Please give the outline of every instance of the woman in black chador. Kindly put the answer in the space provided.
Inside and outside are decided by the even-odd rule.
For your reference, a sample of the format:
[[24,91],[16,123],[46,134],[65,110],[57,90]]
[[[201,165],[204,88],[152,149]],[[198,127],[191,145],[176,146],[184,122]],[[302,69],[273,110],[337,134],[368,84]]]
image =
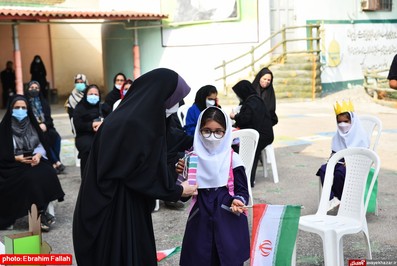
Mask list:
[[235,126],[241,129],[250,128],[257,130],[260,135],[251,174],[251,187],[254,187],[256,170],[259,158],[260,158],[261,152],[265,147],[273,142],[274,136],[270,114],[262,100],[256,93],[251,83],[246,80],[242,80],[235,85],[232,89],[239,98],[240,99],[241,109],[238,114],[231,113],[230,117],[236,121]]
[[47,75],[45,66],[40,56],[36,55],[31,63],[30,69],[31,79],[36,81],[40,84],[40,88],[41,92],[46,100],[48,100],[48,92],[46,75]]
[[[16,95],[10,98],[8,109],[1,122],[0,127],[0,220],[0,229],[12,225],[16,219],[27,215],[28,211],[33,203],[37,205],[40,212],[44,213],[47,208],[48,203],[54,200],[63,201],[64,193],[54,169],[47,159],[50,155],[49,150],[46,145],[43,134],[31,109],[26,98],[21,95]],[[42,229],[49,230],[49,225],[42,219]],[[42,214],[42,218],[46,216]]]
[[180,185],[176,185],[175,179],[167,174],[166,120],[165,109],[169,109],[183,99],[191,89],[175,71],[163,68],[153,70],[136,79],[120,104],[104,121],[96,134],[86,166],[75,209],[73,227],[73,240],[76,259],[79,266],[94,265],[110,265],[114,266],[123,265],[157,265],[155,241],[152,223],[151,213],[155,205],[155,199],[170,201],[176,201],[182,196],[195,194],[198,186],[189,186],[186,181]]

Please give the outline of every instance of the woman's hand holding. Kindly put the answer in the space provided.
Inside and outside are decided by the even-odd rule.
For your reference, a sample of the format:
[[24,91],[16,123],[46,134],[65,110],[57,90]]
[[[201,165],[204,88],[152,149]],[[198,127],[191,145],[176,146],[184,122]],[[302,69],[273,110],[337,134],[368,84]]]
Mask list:
[[197,188],[198,188],[197,185],[189,185],[188,181],[185,181],[181,183],[182,188],[183,186],[183,191],[181,197],[188,197],[199,194],[198,193]]
[[44,123],[40,123],[39,125],[43,132],[46,132],[47,130],[47,128],[45,124]]
[[96,132],[97,132],[97,131],[101,125],[102,123],[102,121],[94,121],[92,125],[93,131]]
[[26,157],[25,157],[22,155],[17,155],[19,156],[15,156],[15,160],[18,162],[27,164],[31,164],[32,162],[32,156]]
[[176,171],[178,174],[182,174],[184,169],[185,164],[185,160],[183,159],[179,159],[176,165],[175,164],[176,170]]
[[33,156],[31,162],[32,160],[31,165],[32,167],[38,165],[40,162],[41,158],[41,154],[39,153],[38,153]]
[[233,211],[231,212],[237,213],[241,213],[247,210],[247,209],[242,201],[238,199],[234,199],[232,202],[230,209]]

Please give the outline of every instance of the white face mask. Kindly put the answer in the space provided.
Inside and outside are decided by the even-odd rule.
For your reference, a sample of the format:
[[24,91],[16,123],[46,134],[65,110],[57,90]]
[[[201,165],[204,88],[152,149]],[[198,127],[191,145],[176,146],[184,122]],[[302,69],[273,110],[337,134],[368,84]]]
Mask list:
[[177,112],[179,107],[179,103],[176,104],[170,108],[165,110],[166,112],[166,116],[167,118],[172,114]]
[[211,134],[209,138],[205,138],[202,136],[201,135],[202,139],[203,145],[207,150],[208,152],[213,153],[221,143],[222,138],[220,139],[215,138],[213,134]]
[[115,87],[119,90],[120,90],[122,85],[116,84]]
[[206,99],[206,106],[207,108],[211,106],[214,106],[215,104],[215,100],[210,100]]
[[348,133],[352,125],[350,123],[342,122],[340,123],[338,123],[338,127],[340,131],[345,134]]

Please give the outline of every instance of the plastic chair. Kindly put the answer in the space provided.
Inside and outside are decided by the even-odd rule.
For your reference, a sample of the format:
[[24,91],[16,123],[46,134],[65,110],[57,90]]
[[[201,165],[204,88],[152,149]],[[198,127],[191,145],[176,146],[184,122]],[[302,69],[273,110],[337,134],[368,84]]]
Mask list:
[[268,174],[267,164],[271,164],[273,177],[274,183],[278,183],[279,181],[277,166],[275,156],[274,149],[272,145],[273,144],[270,144],[264,148],[261,152],[263,167],[264,178],[265,178],[269,175]]
[[[318,234],[322,238],[323,242],[324,261],[326,266],[333,265],[344,265],[343,246],[343,236],[349,234],[364,233],[367,247],[367,259],[372,259],[366,215],[366,211],[369,201],[369,197],[367,197],[364,204],[364,195],[366,183],[371,166],[374,166],[374,177],[367,192],[371,193],[380,167],[380,160],[377,154],[373,150],[362,148],[349,148],[335,153],[328,161],[322,194],[317,212],[313,215],[301,216],[298,229]],[[329,198],[333,181],[335,164],[343,157],[346,163],[346,175],[343,194],[337,215],[327,215]],[[296,258],[296,249],[293,254]]]
[[[375,116],[369,115],[363,115],[359,116],[360,121],[364,129],[367,133],[370,140],[371,140],[370,149],[376,152],[376,149],[378,145],[382,130],[382,123],[380,119]],[[376,198],[375,215],[378,216],[378,201]],[[320,186],[319,191],[320,191],[319,195],[321,195],[322,186],[320,181],[319,186]],[[373,138],[373,136],[375,132],[375,136]]]
[[259,134],[256,130],[252,129],[241,129],[232,132],[232,138],[239,138],[239,154],[245,166],[245,170],[247,178],[247,183],[250,200],[250,204],[248,205],[253,205],[253,199],[251,186],[250,181],[251,172],[254,160],[255,154],[259,139]]
[[[382,123],[380,119],[375,116],[369,115],[361,115],[363,116],[359,116],[360,121],[364,129],[367,133],[371,141],[370,149],[376,152],[376,148],[377,148],[382,130]],[[375,133],[375,137],[373,138],[374,133]]]
[[186,105],[183,105],[178,108],[177,115],[182,127],[184,127],[186,123],[186,118],[187,112],[190,107],[191,106],[189,106],[185,104]]
[[[366,131],[371,141],[370,149],[376,152],[376,151],[382,131],[382,124],[381,120],[377,117],[372,115],[360,115],[359,118],[363,127]],[[378,201],[376,197],[375,210],[375,215],[378,216]]]

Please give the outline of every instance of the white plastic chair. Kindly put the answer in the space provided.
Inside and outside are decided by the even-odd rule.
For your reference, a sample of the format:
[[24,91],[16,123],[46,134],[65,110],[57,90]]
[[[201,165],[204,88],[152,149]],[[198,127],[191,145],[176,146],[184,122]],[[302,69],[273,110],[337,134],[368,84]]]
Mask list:
[[[363,115],[359,116],[360,121],[363,127],[366,131],[371,141],[370,149],[376,152],[376,151],[382,131],[382,124],[381,120],[377,117],[372,115]],[[376,197],[375,215],[378,216],[378,201]]]
[[[380,119],[375,116],[371,115],[361,115],[359,117],[361,124],[366,132],[367,132],[368,136],[371,141],[370,145],[370,149],[376,152],[376,149],[378,145],[382,130],[382,123]],[[378,200],[376,199],[375,215],[378,216]],[[320,186],[319,191],[320,191],[319,195],[321,195],[322,186],[320,181],[319,186]]]
[[190,107],[191,106],[189,106],[185,104],[183,105],[178,108],[177,115],[182,127],[184,127],[186,123],[186,118],[187,112]]
[[[376,152],[376,148],[377,148],[382,130],[382,123],[380,119],[375,116],[369,115],[362,115],[360,116],[359,117],[360,121],[364,129],[367,133],[371,141],[370,149]],[[375,135],[374,137],[372,136]]]
[[[366,211],[369,201],[369,197],[364,201],[365,188],[368,176],[371,166],[375,169],[373,178],[368,192],[371,193],[380,168],[380,160],[377,154],[373,150],[362,148],[348,148],[340,151],[334,154],[328,161],[322,194],[317,212],[313,215],[301,216],[298,229],[318,234],[322,238],[323,242],[324,261],[326,266],[333,265],[344,265],[343,246],[343,236],[349,234],[364,233],[367,247],[367,259],[372,259],[366,215]],[[327,215],[329,199],[334,176],[334,172],[335,164],[343,157],[346,163],[346,174],[343,194],[337,215]],[[295,246],[294,257],[296,257],[296,248]]]
[[273,144],[270,144],[266,146],[261,152],[263,167],[263,171],[264,177],[265,179],[268,175],[268,171],[267,166],[269,164],[271,165],[274,183],[278,183],[279,181],[278,173],[275,155],[274,149],[272,145]]
[[247,183],[250,200],[249,205],[253,205],[253,199],[251,186],[250,181],[251,172],[255,156],[255,152],[258,144],[259,138],[259,134],[256,130],[252,129],[241,129],[232,132],[232,138],[239,138],[239,154],[245,166],[245,170],[247,177]]

